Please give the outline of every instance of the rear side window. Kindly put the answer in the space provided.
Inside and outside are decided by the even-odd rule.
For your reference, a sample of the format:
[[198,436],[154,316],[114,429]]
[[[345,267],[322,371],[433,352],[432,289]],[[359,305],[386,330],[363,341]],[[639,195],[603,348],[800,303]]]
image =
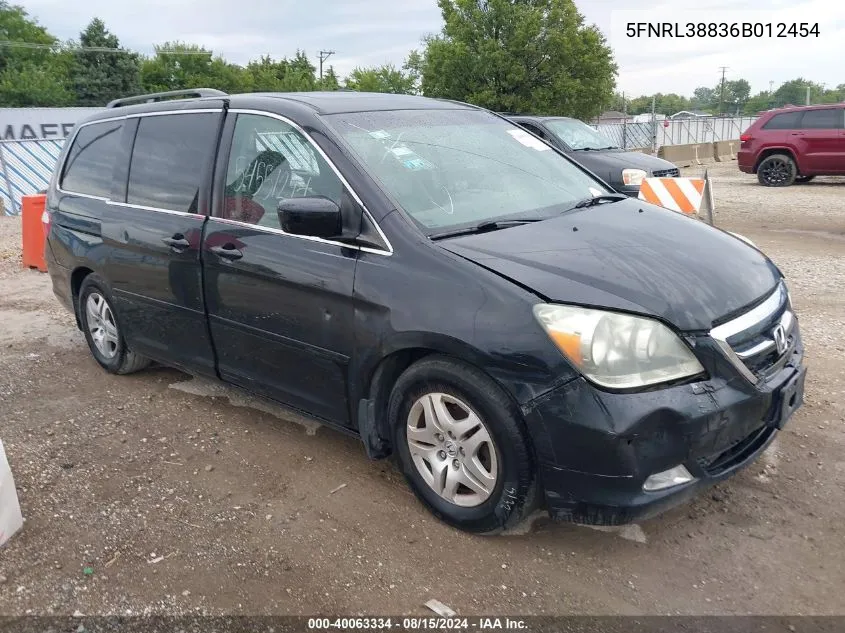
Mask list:
[[113,121],[111,122],[90,124],[80,128],[74,139],[65,162],[60,186],[64,191],[107,198],[111,194],[113,170],[124,121]]
[[809,110],[804,112],[801,124],[801,129],[842,129],[845,121],[845,113],[842,109],[830,108],[829,109]]
[[762,129],[772,129],[776,130],[785,129],[798,129],[802,111],[796,111],[794,112],[781,113],[773,116],[768,122],[764,124]]
[[216,140],[218,116],[215,112],[141,117],[131,157],[127,198],[128,203],[152,208],[191,213],[197,213],[198,195],[214,144]]

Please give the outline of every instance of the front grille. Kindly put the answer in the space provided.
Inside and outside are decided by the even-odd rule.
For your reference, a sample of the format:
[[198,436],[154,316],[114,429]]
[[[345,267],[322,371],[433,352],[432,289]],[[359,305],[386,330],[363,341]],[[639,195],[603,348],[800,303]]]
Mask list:
[[741,464],[758,451],[771,437],[775,433],[776,429],[768,425],[764,425],[715,455],[699,458],[697,461],[699,466],[710,476],[717,476]]
[[780,370],[788,361],[797,341],[796,321],[790,307],[785,287],[781,284],[774,292],[756,307],[728,322],[713,329],[710,334],[720,345],[730,360],[751,380],[766,379]]
[[680,177],[680,170],[677,168],[670,168],[672,169],[656,170],[651,173],[653,177]]

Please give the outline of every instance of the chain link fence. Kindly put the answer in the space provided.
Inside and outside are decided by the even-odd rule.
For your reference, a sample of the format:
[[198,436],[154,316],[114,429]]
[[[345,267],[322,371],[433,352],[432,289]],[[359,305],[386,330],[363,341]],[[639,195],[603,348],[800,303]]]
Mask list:
[[600,124],[594,126],[598,131],[611,140],[613,144],[625,149],[640,149],[644,148],[656,150],[663,145],[676,145],[695,144],[738,139],[743,132],[755,121],[757,117],[707,117],[692,119],[659,120],[652,122]]

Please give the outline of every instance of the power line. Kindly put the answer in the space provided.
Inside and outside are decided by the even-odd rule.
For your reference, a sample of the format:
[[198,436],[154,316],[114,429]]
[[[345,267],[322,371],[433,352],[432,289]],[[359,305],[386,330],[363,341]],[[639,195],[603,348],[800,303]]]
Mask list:
[[[104,47],[55,45],[26,42],[4,40],[0,40],[0,47],[29,49],[36,50],[48,50],[56,52],[62,51],[73,52],[96,52],[122,54],[138,54],[133,51]],[[213,51],[201,50],[194,51],[184,50],[172,50],[158,49],[155,54],[188,55],[212,55]]]

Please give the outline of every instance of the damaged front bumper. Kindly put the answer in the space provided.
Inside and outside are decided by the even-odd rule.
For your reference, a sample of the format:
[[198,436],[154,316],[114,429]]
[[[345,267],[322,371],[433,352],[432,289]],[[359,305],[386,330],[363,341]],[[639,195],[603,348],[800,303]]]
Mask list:
[[[534,436],[547,509],[554,518],[588,524],[615,525],[651,517],[694,496],[700,490],[730,476],[754,461],[767,447],[802,402],[804,381],[803,346],[796,328],[794,341],[779,371],[756,384],[740,376],[710,340],[702,340],[698,353],[711,358],[708,380],[634,393],[611,393],[597,389],[581,377],[522,407],[525,420]],[[676,478],[683,483],[655,490],[653,475],[672,470],[692,476]]]

